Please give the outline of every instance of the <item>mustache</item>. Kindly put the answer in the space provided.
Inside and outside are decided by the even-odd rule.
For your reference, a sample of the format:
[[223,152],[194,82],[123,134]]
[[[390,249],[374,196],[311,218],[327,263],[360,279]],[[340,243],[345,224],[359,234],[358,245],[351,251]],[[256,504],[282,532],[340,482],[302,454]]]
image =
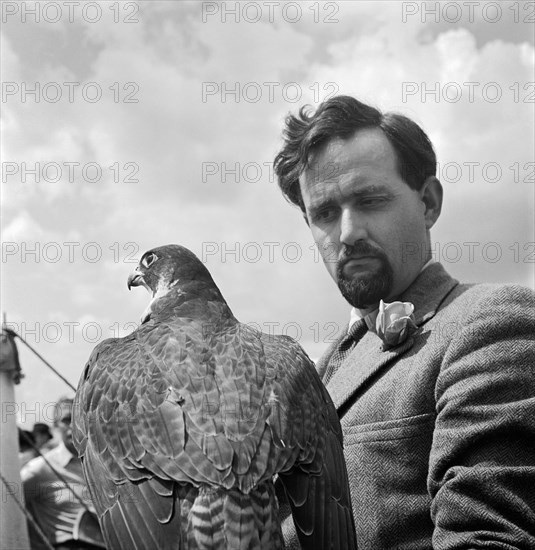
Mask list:
[[365,242],[360,242],[360,241],[352,245],[343,245],[338,262],[339,269],[342,269],[347,262],[353,259],[367,256],[372,257],[376,257],[382,260],[387,259],[383,251]]

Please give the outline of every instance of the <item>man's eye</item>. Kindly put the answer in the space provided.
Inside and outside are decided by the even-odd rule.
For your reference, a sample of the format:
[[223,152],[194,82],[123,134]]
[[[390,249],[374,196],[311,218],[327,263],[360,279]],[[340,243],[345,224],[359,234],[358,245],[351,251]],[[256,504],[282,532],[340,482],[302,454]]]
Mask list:
[[379,206],[384,203],[386,199],[383,197],[371,197],[364,199],[360,203],[364,206]]
[[313,218],[315,220],[321,222],[325,222],[331,220],[335,217],[336,213],[334,208],[324,208],[314,213]]

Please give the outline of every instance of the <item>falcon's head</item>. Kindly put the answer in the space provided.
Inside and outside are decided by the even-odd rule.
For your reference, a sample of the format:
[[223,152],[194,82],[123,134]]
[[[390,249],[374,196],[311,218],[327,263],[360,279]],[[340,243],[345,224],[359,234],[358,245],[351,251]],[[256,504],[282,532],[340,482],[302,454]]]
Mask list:
[[187,248],[177,245],[166,245],[149,250],[144,253],[135,271],[129,275],[127,283],[128,289],[134,286],[143,286],[152,294],[152,298],[141,319],[142,324],[149,319],[155,306],[155,302],[167,294],[174,288],[184,292],[197,292],[199,288],[199,283],[204,287],[213,288],[216,293],[220,294],[208,270],[200,260]]
[[135,286],[143,286],[152,294],[153,298],[161,297],[177,284],[184,283],[188,281],[197,280],[213,281],[207,269],[197,257],[187,248],[177,245],[166,245],[149,250],[144,253],[135,271],[129,275],[127,283],[128,289]]

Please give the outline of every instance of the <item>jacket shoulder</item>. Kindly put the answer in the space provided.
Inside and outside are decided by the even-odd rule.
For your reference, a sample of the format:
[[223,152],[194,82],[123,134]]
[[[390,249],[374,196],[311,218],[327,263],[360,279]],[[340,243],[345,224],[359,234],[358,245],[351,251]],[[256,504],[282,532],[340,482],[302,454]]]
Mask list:
[[464,313],[467,320],[482,314],[489,314],[493,316],[535,315],[533,308],[535,304],[535,292],[530,288],[515,284],[477,283],[473,284],[459,284],[452,289],[439,308],[439,312],[444,312],[452,310]]

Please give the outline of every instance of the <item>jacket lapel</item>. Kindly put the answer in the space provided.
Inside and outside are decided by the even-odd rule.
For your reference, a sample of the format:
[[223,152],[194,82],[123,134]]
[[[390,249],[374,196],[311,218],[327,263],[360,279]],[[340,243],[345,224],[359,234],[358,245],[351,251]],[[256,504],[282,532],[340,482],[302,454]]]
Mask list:
[[337,337],[334,342],[331,343],[327,349],[322,355],[316,364],[316,369],[321,379],[323,379],[327,369],[330,360],[333,354],[338,347],[346,336],[346,329],[343,329]]
[[[336,372],[327,386],[336,407],[340,412],[358,391],[373,377],[412,348],[415,340],[413,335],[400,345],[389,349],[384,348],[382,340],[373,332],[369,331],[354,348],[351,354]],[[423,271],[399,299],[413,303],[415,307],[414,315],[417,326],[420,327],[432,318],[447,295],[459,282],[451,278],[440,263],[434,263]],[[337,341],[329,349],[318,363],[318,368],[324,363],[324,370],[327,363],[334,350]]]
[[402,344],[384,351],[382,341],[375,333],[369,332],[355,347],[352,353],[340,367],[327,386],[336,408],[340,409],[367,381],[391,362],[411,348],[414,342],[414,338],[410,337]]

